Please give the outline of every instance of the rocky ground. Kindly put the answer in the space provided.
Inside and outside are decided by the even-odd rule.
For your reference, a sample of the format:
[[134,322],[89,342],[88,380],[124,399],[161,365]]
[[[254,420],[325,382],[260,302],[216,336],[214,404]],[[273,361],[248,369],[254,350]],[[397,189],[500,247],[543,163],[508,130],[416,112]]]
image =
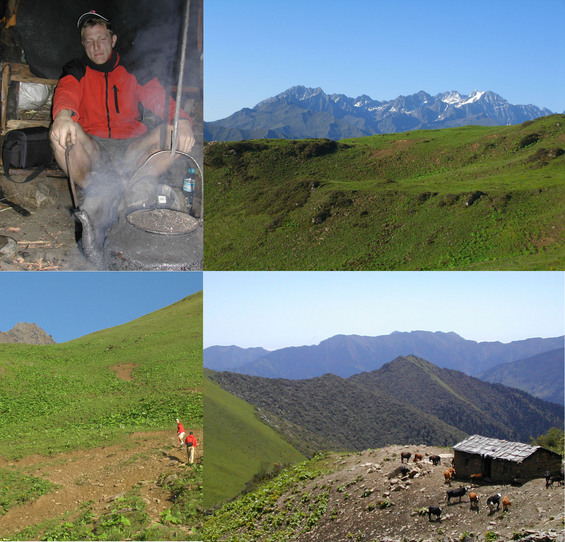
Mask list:
[[[52,455],[48,457],[39,455],[26,457],[17,461],[0,460],[0,467],[17,469],[27,474],[47,479],[60,487],[56,491],[44,495],[36,500],[13,507],[4,515],[0,517],[0,538],[17,532],[28,526],[37,524],[47,519],[58,517],[69,511],[78,510],[83,502],[94,501],[93,512],[99,514],[110,508],[113,501],[136,485],[141,485],[141,494],[146,504],[146,510],[153,522],[159,522],[161,513],[171,507],[170,496],[158,481],[188,468],[186,451],[175,446],[176,434],[169,432],[135,433],[121,444]],[[197,464],[201,459],[202,445],[195,449]],[[201,431],[194,431],[200,444],[203,436]]]
[[[71,213],[72,204],[70,191],[67,180],[60,171],[54,170],[48,173],[43,173],[34,180],[24,184],[13,183],[0,174],[0,184],[5,198],[21,206],[30,212],[30,216],[23,216],[17,212],[4,201],[0,201],[0,270],[8,271],[31,270],[35,271],[52,270],[94,270],[93,266],[86,260],[78,248],[75,231],[76,225]],[[25,180],[25,175],[14,173],[13,178],[19,181]]]
[[[331,474],[311,481],[301,491],[313,494],[331,487],[327,512],[310,532],[298,534],[295,540],[307,542],[345,541],[349,540],[389,542],[414,541],[506,541],[519,539],[534,541],[563,540],[565,495],[562,486],[546,489],[544,479],[533,480],[519,487],[498,484],[475,486],[471,489],[480,495],[480,505],[477,511],[471,510],[468,494],[448,505],[443,471],[451,465],[452,455],[444,449],[425,446],[392,446],[381,449],[331,457],[335,471]],[[423,462],[409,464],[411,471],[407,476],[398,476],[401,451],[424,454]],[[512,504],[507,512],[501,510],[491,513],[486,504],[487,497],[497,493],[509,497]],[[432,521],[421,512],[429,506],[442,507],[441,521]],[[427,457],[437,454],[442,457],[441,465],[434,467]],[[471,486],[469,480],[455,480],[450,487]]]

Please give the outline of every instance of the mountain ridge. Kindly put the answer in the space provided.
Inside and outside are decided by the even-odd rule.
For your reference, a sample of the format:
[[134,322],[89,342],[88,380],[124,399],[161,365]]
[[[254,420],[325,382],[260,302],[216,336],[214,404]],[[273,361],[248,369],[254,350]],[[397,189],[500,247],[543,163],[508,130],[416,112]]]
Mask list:
[[[516,361],[563,346],[563,337],[549,338],[532,338],[504,343],[498,341],[482,342],[467,340],[453,332],[432,332],[417,330],[409,332],[395,332],[388,335],[371,336],[351,335],[335,335],[322,341],[317,345],[281,348],[270,352],[244,364],[232,363],[231,370],[250,375],[277,378],[304,379],[330,373],[345,377],[358,373],[377,369],[398,356],[413,355],[421,357],[439,366],[462,371],[468,375],[475,376],[503,362]],[[224,360],[222,366],[217,360],[211,361],[209,347],[204,350],[204,366],[214,370],[222,370],[229,362]],[[232,349],[232,354],[238,350]]]
[[[228,392],[252,404],[269,424],[270,417],[264,413],[271,413],[274,419],[283,419],[327,440],[326,449],[362,450],[391,444],[427,444],[449,446],[467,435],[477,433],[496,438],[528,442],[531,437],[545,433],[550,427],[563,425],[563,410],[561,406],[535,398],[525,392],[498,384],[491,384],[450,369],[442,368],[416,356],[397,357],[379,369],[345,378],[334,375],[328,375],[302,380],[274,379],[224,372],[211,374],[211,379]],[[292,432],[285,435],[292,444],[305,453],[301,442],[297,442]],[[285,429],[278,423],[274,428],[280,431]]]
[[548,108],[531,105],[513,105],[493,91],[474,91],[467,96],[454,90],[440,93],[433,96],[423,90],[408,96],[401,95],[392,100],[384,101],[375,100],[365,94],[354,98],[341,94],[326,94],[320,87],[314,88],[296,85],[275,96],[264,99],[252,108],[244,108],[223,119],[204,123],[204,140],[209,141],[236,141],[252,139],[284,139],[327,138],[335,140],[424,129],[438,129],[470,125],[494,126],[520,123],[553,114]]
[[565,356],[565,349],[562,347],[557,349],[541,353],[531,357],[504,364],[498,365],[481,374],[479,379],[492,383],[499,383],[525,391],[544,400],[564,405],[564,379],[563,360]]

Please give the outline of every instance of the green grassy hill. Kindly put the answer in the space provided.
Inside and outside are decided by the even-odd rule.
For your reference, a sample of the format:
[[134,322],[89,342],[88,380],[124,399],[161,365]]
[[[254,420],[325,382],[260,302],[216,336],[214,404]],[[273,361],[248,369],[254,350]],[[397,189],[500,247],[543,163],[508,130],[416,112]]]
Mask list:
[[205,485],[204,506],[208,508],[224,503],[241,493],[254,476],[268,473],[273,470],[274,464],[291,464],[303,460],[304,456],[283,439],[273,430],[257,418],[254,407],[223,390],[206,377],[204,383],[204,404],[206,435],[206,454],[204,458]]
[[[51,453],[80,447],[87,448],[113,441],[121,435],[138,429],[174,429],[176,417],[181,416],[187,425],[202,426],[202,292],[170,306],[123,325],[97,332],[63,344],[41,346],[10,344],[0,344],[0,456],[21,457],[34,453]],[[132,364],[132,381],[119,378],[114,367]]]
[[[161,465],[176,431],[175,417],[181,418],[185,426],[201,433],[203,421],[202,380],[202,291],[176,303],[123,325],[103,330],[63,344],[45,345],[0,344],[0,474],[3,480],[12,480],[0,488],[0,525],[10,510],[58,488],[45,480],[76,461],[91,454],[104,457],[99,486],[108,484],[111,489],[130,461],[152,461]],[[63,479],[71,491],[80,491],[84,485],[84,501],[76,504],[77,510],[69,509],[64,517],[53,517],[48,525],[32,527],[40,519],[30,518],[30,529],[13,535],[19,541],[50,535],[62,540],[89,539],[124,539],[134,536],[155,536],[162,540],[177,539],[162,525],[163,531],[149,535],[149,518],[144,501],[140,497],[141,486],[137,485],[115,505],[108,505],[109,516],[98,515],[98,501],[91,500],[87,481],[69,476]],[[196,523],[193,515],[201,500],[201,468],[179,472],[169,518]],[[136,455],[122,465],[115,458],[118,452],[104,453],[103,447],[118,446]],[[113,512],[126,500],[136,503],[128,505],[129,512]],[[104,476],[103,469],[115,469],[119,474]],[[140,481],[148,469],[132,476]],[[42,468],[47,469],[44,476],[34,474]],[[191,540],[185,530],[178,536]],[[164,430],[172,436],[169,440],[162,437]],[[60,470],[52,470],[57,461]],[[87,476],[98,476],[97,470]],[[6,524],[4,534],[10,532]]]
[[340,141],[320,140],[263,140],[207,144],[205,149],[207,220],[205,235],[205,260],[207,269],[262,270],[352,270],[561,269],[565,267],[565,115],[553,115],[518,125],[498,127],[471,126],[441,130],[425,130]]

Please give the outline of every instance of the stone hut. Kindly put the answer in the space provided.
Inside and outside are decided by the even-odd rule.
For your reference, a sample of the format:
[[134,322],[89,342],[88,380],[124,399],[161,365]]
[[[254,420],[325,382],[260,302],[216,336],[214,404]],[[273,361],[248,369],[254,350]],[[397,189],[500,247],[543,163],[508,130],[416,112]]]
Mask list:
[[534,446],[522,443],[484,437],[479,435],[474,435],[453,446],[454,454],[453,465],[455,469],[457,479],[464,479],[469,478],[471,474],[482,474],[485,479],[494,482],[508,483],[524,481],[530,479],[544,477],[546,472],[557,473],[562,470],[562,456],[539,446]]

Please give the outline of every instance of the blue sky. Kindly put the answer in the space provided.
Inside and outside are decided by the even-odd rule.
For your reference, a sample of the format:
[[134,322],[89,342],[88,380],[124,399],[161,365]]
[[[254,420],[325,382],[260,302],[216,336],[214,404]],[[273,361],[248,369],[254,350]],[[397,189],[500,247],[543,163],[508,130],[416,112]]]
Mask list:
[[122,324],[169,305],[202,289],[202,273],[190,272],[79,272],[42,273],[37,272],[0,272],[0,331],[8,331],[19,322],[35,323],[52,336],[56,342],[61,343],[103,329]]
[[492,90],[513,104],[533,104],[561,114],[565,109],[565,71],[561,60],[565,57],[565,0],[475,0],[471,2],[404,0],[291,0],[272,2],[261,0],[204,0],[204,120],[211,121],[226,117],[244,107],[250,107],[293,86],[321,87],[328,94],[339,93],[354,97],[366,94],[377,100],[389,100],[423,90],[433,95],[453,89],[467,95],[474,90]]
[[455,332],[467,340],[508,342],[534,337],[554,337],[563,335],[565,326],[565,274],[560,272],[205,272],[204,277],[204,346],[221,345],[237,345],[241,347],[261,347],[271,350],[288,346],[312,345],[336,334],[354,334],[372,336],[415,330]]

